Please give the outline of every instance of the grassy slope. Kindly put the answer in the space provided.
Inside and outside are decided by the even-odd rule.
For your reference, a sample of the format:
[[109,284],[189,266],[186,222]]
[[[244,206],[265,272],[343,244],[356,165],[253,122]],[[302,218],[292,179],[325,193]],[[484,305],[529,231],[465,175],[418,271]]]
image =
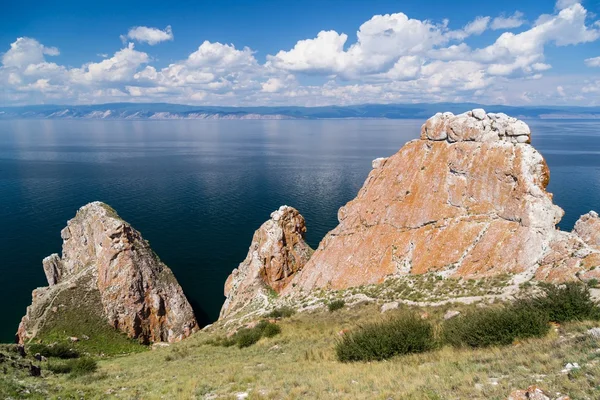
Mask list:
[[[237,393],[250,393],[248,398],[299,399],[307,398],[408,399],[505,399],[512,390],[536,384],[553,393],[558,392],[569,394],[572,399],[600,398],[600,343],[584,333],[593,323],[568,324],[552,331],[546,338],[527,341],[506,347],[477,350],[444,348],[427,354],[399,357],[386,362],[343,364],[335,360],[334,346],[340,330],[382,318],[376,305],[370,304],[331,313],[299,314],[280,322],[284,333],[271,339],[261,339],[256,345],[245,349],[217,347],[205,343],[209,340],[224,334],[218,327],[211,333],[201,332],[182,342],[166,348],[101,361],[99,371],[89,376],[75,378],[48,375],[45,380],[50,390],[64,398],[84,396],[88,398],[215,398],[236,398]],[[448,306],[421,310],[429,312],[431,320],[440,321]],[[583,368],[570,374],[560,372],[568,362],[577,362]],[[38,382],[33,378],[27,378],[26,382]],[[452,309],[471,307],[463,305]]]
[[[100,294],[97,290],[88,289],[91,285],[82,280],[90,278],[85,277],[74,285],[62,291],[52,303],[61,310],[57,312],[48,312],[45,322],[33,342],[49,343],[62,342],[69,342],[69,337],[78,337],[80,341],[71,345],[82,352],[94,355],[104,354],[113,355],[142,351],[146,348],[135,341],[128,338],[108,325],[102,313]],[[84,340],[85,335],[90,339]]]

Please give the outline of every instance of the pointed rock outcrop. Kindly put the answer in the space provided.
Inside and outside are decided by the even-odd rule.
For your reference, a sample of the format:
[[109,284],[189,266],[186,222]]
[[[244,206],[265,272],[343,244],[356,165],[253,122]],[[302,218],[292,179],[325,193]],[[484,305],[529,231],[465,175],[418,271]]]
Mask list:
[[47,334],[59,328],[63,331],[68,324],[76,325],[85,321],[69,320],[80,316],[87,321],[97,319],[128,335],[145,343],[163,341],[174,342],[188,336],[198,328],[192,309],[171,270],[163,264],[138,231],[119,217],[113,209],[101,202],[93,202],[79,209],[76,215],[61,232],[63,243],[62,256],[53,254],[42,261],[49,286],[33,290],[33,300],[19,326],[17,336],[20,343],[36,338],[42,339]]
[[244,308],[247,312],[250,307],[259,308],[267,303],[271,292],[279,293],[286,287],[297,272],[301,270],[309,259],[313,251],[304,240],[306,229],[304,218],[294,207],[282,206],[271,214],[269,219],[255,232],[246,259],[231,274],[228,278],[225,285],[225,292],[226,300],[221,310],[220,318],[224,318],[237,313]]
[[392,157],[374,160],[372,170],[357,197],[338,211],[339,225],[326,235],[309,261],[283,290],[284,295],[321,288],[338,289],[381,282],[388,276],[433,272],[444,276],[479,277],[508,273],[550,281],[563,281],[595,276],[600,265],[599,222],[597,214],[592,212],[581,218],[572,233],[558,231],[555,226],[563,216],[563,210],[552,203],[552,195],[545,190],[549,180],[549,170],[541,154],[530,145],[530,129],[524,122],[501,113],[496,114],[477,109],[463,114],[438,113],[423,125],[420,139],[409,142]]

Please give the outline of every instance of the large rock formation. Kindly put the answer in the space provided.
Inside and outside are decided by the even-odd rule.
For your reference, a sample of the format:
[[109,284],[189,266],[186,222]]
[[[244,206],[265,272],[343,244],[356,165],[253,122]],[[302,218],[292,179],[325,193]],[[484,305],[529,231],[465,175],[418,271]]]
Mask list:
[[423,125],[420,139],[409,142],[397,153],[387,159],[378,159],[357,197],[339,210],[338,216],[340,224],[324,238],[308,263],[283,292],[288,293],[319,288],[339,289],[353,286],[382,282],[387,276],[433,272],[446,276],[480,277],[504,273],[521,275],[522,279],[536,278],[551,281],[561,281],[599,275],[594,267],[600,265],[599,217],[593,212],[582,217],[571,234],[555,229],[564,211],[552,203],[552,195],[545,190],[549,180],[549,171],[543,157],[530,144],[530,130],[525,123],[514,118],[477,109],[460,115],[436,114]]
[[[49,286],[33,290],[33,300],[19,326],[17,337],[20,344],[36,337],[40,338],[57,327],[58,321],[64,326],[65,318],[73,318],[74,309],[87,319],[97,317],[109,325],[143,342],[167,341],[172,342],[186,337],[198,328],[192,309],[171,270],[162,262],[138,232],[118,216],[115,211],[105,204],[96,202],[83,206],[60,233],[63,241],[62,257],[55,253],[42,261]],[[81,321],[67,321],[75,326]]]
[[225,292],[226,300],[221,310],[220,318],[230,316],[251,305],[259,307],[267,303],[271,291],[279,293],[288,285],[294,274],[302,268],[309,259],[313,251],[304,240],[306,229],[304,219],[295,208],[283,206],[270,214],[271,218],[260,227],[254,234],[253,239],[246,258],[231,274],[228,278],[225,285]]
[[[339,225],[326,235],[308,262],[299,264],[288,275],[285,285],[272,285],[272,281],[260,279],[258,271],[267,270],[279,271],[285,258],[259,256],[261,231],[275,223],[271,220],[258,230],[247,258],[230,277],[226,286],[227,300],[223,311],[230,309],[234,300],[239,308],[257,296],[254,287],[269,285],[285,296],[311,292],[315,289],[340,289],[383,282],[387,277],[431,272],[442,276],[477,278],[502,274],[513,274],[513,286],[530,279],[557,282],[570,280],[600,278],[600,219],[594,211],[582,216],[571,233],[559,231],[555,228],[565,212],[552,202],[552,195],[545,190],[549,181],[549,170],[542,156],[530,144],[530,129],[524,122],[500,113],[496,114],[477,109],[463,114],[438,113],[423,124],[420,138],[409,142],[393,156],[374,160],[372,170],[357,197],[338,211]],[[231,290],[232,282],[253,282],[243,286],[243,296]]]

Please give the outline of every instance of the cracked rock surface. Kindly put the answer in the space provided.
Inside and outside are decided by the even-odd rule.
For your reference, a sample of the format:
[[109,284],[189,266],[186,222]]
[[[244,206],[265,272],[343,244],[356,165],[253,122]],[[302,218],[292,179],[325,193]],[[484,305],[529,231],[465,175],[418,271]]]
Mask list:
[[507,273],[514,274],[518,283],[532,278],[553,282],[600,277],[600,220],[594,211],[584,215],[577,223],[573,232],[561,232],[555,228],[565,212],[552,202],[552,195],[545,190],[549,181],[549,170],[541,154],[530,145],[530,129],[524,122],[501,113],[495,114],[476,109],[463,114],[438,113],[423,125],[420,139],[409,142],[390,158],[374,160],[372,170],[357,197],[338,211],[339,225],[326,235],[311,258],[282,290],[283,295],[322,288],[335,290],[368,284],[380,283],[389,276],[432,272],[445,276],[476,278]]
[[45,330],[60,313],[67,312],[66,308],[84,305],[86,299],[99,299],[91,303],[85,315],[99,314],[109,325],[142,342],[174,342],[187,337],[198,328],[192,309],[173,273],[156,255],[138,231],[119,217],[113,209],[101,202],[93,202],[79,209],[76,215],[60,233],[63,240],[62,256],[53,254],[42,261],[49,286],[35,289],[32,296],[33,300],[19,326],[17,336],[18,341],[22,343],[43,335]]

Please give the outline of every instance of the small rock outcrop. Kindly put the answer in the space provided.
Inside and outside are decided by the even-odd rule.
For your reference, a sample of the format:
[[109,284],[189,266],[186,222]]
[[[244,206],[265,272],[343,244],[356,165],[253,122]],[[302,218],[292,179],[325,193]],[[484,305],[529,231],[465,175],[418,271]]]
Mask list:
[[246,259],[231,274],[228,278],[225,285],[225,292],[226,300],[221,310],[220,319],[229,316],[250,305],[261,306],[257,303],[266,303],[271,291],[279,293],[286,287],[297,272],[302,269],[311,256],[313,251],[303,239],[306,231],[305,220],[296,209],[288,206],[283,206],[270,214],[270,219],[261,226],[254,234]]
[[[43,260],[43,266],[49,286],[33,290],[33,300],[18,328],[17,339],[21,343],[37,338],[52,330],[59,321],[64,325],[64,320],[78,314],[86,319],[97,318],[116,329],[145,343],[166,341],[173,342],[187,337],[198,328],[192,309],[171,270],[163,264],[138,231],[119,217],[113,209],[101,202],[93,202],[79,209],[76,215],[61,232],[63,243],[62,256],[53,254]],[[68,321],[75,325],[80,321]]]
[[311,291],[318,288],[339,289],[368,284],[376,284],[391,276],[432,272],[444,276],[476,278],[507,273],[517,275],[524,280],[534,278],[546,281],[559,282],[569,280],[598,278],[600,272],[600,224],[600,220],[595,212],[584,215],[577,223],[573,232],[561,232],[555,228],[563,215],[563,210],[552,203],[552,195],[545,190],[549,180],[549,170],[541,154],[530,145],[530,129],[524,122],[500,113],[487,113],[480,108],[463,114],[438,113],[423,124],[420,138],[409,142],[390,158],[374,160],[372,170],[357,197],[338,211],[339,225],[326,235],[310,260],[283,291],[284,295]]

